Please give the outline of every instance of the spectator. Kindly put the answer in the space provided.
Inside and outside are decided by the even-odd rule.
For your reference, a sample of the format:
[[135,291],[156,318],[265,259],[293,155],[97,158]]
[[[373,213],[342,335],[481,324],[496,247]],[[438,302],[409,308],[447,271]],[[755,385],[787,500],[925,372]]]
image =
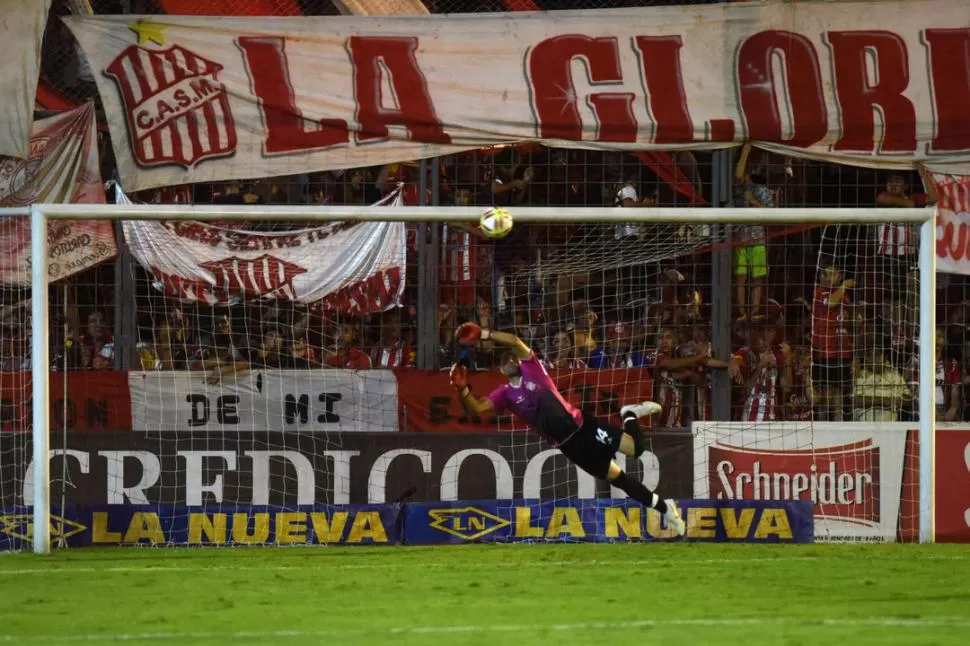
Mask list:
[[206,381],[210,384],[217,384],[228,375],[242,372],[255,368],[282,369],[291,369],[295,367],[293,358],[284,344],[284,335],[281,329],[274,325],[268,325],[264,329],[261,341],[257,347],[252,347],[242,352],[243,359],[227,364],[222,364],[213,368],[206,377]]
[[[918,239],[917,226],[912,224],[890,223],[877,226],[875,251],[877,256],[875,279],[889,292],[897,295],[906,293],[906,279],[908,271],[917,263]],[[879,193],[876,200],[877,206],[891,208],[908,208],[933,206],[938,198],[933,178],[921,163],[917,169],[927,192],[909,195],[904,176],[895,173],[889,177],[885,190]],[[910,300],[915,301],[918,289],[910,294]]]
[[85,333],[81,336],[79,352],[82,369],[105,370],[112,370],[114,366],[114,340],[105,321],[104,315],[99,310],[89,314],[87,321],[87,328]]
[[689,357],[676,357],[676,337],[672,328],[661,328],[658,345],[644,356],[644,364],[654,370],[654,400],[664,408],[656,422],[658,426],[676,428],[683,427],[683,406],[684,400],[682,382],[686,381],[695,382],[698,377],[698,369],[709,362],[711,356],[699,354]]
[[[373,366],[384,369],[407,368],[415,367],[416,354],[412,343],[405,338],[406,331],[402,329],[400,317],[397,312],[384,313],[380,335],[380,343],[374,354]],[[456,326],[451,326],[452,334]]]
[[249,187],[244,187],[239,181],[230,181],[225,184],[221,192],[214,193],[212,200],[213,204],[224,205],[259,204],[263,202],[262,198]]
[[819,280],[814,293],[812,308],[812,381],[817,407],[817,420],[842,421],[844,417],[845,399],[852,382],[852,357],[853,349],[849,326],[851,322],[849,290],[855,285],[852,279],[844,279],[841,270],[832,264],[820,270]]
[[746,396],[740,419],[745,422],[775,421],[783,419],[784,411],[784,402],[788,401],[788,397],[792,381],[793,366],[791,349],[785,342],[777,342],[777,329],[773,324],[751,330],[751,343],[735,353],[729,369],[736,382],[741,377]]
[[880,422],[894,422],[898,420],[899,412],[911,397],[911,392],[903,375],[892,367],[886,359],[881,348],[870,348],[868,360],[855,377],[853,392],[853,421]]
[[234,342],[231,321],[228,315],[216,316],[216,326],[211,334],[200,337],[199,347],[192,368],[206,370],[220,365],[229,364],[244,359],[242,353]]
[[625,368],[639,367],[643,365],[643,358],[641,353],[631,353],[631,332],[626,323],[620,321],[607,326],[606,333],[606,348],[596,348],[589,354],[588,367],[596,369]]
[[[746,225],[736,227],[740,245],[735,248],[736,298],[740,322],[749,319],[756,320],[763,317],[764,289],[768,272],[765,227],[758,225]],[[752,148],[750,144],[745,144],[735,170],[735,179],[743,185],[743,198],[744,206],[750,208],[772,208],[776,206],[775,194],[768,188],[765,172],[761,168],[749,170],[748,163]],[[748,289],[750,285],[752,298],[748,301]]]
[[534,176],[534,169],[530,166],[523,165],[516,150],[512,147],[504,147],[495,155],[491,179],[492,204],[496,206],[510,206],[521,204],[525,199]]
[[[959,361],[946,354],[944,330],[941,326],[936,331],[936,344],[935,348],[936,366],[936,417],[937,421],[953,422],[959,420],[959,413],[961,406],[961,388],[963,376]],[[918,353],[913,358],[912,364],[918,384]]]
[[357,341],[357,329],[350,324],[341,324],[338,329],[337,338],[332,350],[328,355],[327,365],[334,368],[342,368],[356,370],[369,369],[373,366],[369,355],[358,348]]
[[[923,164],[918,164],[917,169],[925,187],[926,193],[908,194],[905,178],[899,174],[893,174],[888,178],[885,189],[878,194],[876,201],[878,206],[892,208],[915,208],[935,205],[938,197],[932,176]],[[885,240],[889,245],[905,243],[888,231],[886,237],[880,236],[881,240]],[[890,225],[880,225],[880,232],[887,231],[883,228]]]
[[317,348],[309,342],[309,316],[305,314],[296,319],[291,326],[291,335],[290,344],[288,349],[295,368],[304,369],[321,367],[321,363]]
[[711,357],[712,351],[709,330],[709,323],[701,323],[692,325],[691,338],[677,348],[677,356],[682,358],[709,357],[704,364],[696,366],[694,378],[690,382],[690,400],[685,402],[685,407],[690,416],[690,421],[710,421],[710,374],[712,369],[725,369],[730,368],[730,362]]
[[[650,204],[647,200],[641,201],[636,188],[635,176],[630,174],[617,187],[614,200],[614,206],[626,208],[636,208]],[[614,236],[616,240],[636,239],[641,235],[641,225],[631,223],[618,225],[614,229]]]
[[675,269],[669,268],[660,273],[660,300],[650,304],[647,308],[646,320],[643,333],[646,337],[641,339],[648,347],[656,345],[656,336],[661,328],[667,327],[676,328],[685,322],[686,316],[685,308],[680,304],[680,286],[685,280],[684,274]]
[[[193,353],[190,349],[189,339],[190,333],[184,313],[181,307],[176,306],[166,311],[165,316],[156,334],[156,343],[155,352],[160,370],[179,370],[184,368],[188,359]],[[84,363],[84,352],[82,348],[82,367]]]
[[809,421],[813,418],[811,373],[812,365],[811,347],[804,345],[796,345],[793,350],[792,362],[794,367],[791,387],[785,407],[785,419],[796,421]]
[[582,357],[578,356],[576,347],[572,337],[568,332],[559,332],[554,336],[553,349],[551,355],[551,359],[545,363],[550,367],[556,369],[564,369],[568,370],[585,369],[587,366]]

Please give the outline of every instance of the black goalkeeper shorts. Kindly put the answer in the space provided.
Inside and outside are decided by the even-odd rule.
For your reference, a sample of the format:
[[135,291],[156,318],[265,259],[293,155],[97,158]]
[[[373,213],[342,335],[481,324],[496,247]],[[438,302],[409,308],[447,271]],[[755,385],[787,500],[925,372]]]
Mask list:
[[619,449],[620,441],[624,431],[618,428],[603,423],[591,416],[585,417],[583,426],[571,437],[559,447],[562,454],[575,464],[594,477],[605,480],[608,474],[610,465]]

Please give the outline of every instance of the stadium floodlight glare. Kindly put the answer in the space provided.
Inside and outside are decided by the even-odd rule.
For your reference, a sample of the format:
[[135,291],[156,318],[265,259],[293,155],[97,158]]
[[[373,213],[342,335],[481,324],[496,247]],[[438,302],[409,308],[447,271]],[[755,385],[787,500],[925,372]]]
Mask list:
[[[50,361],[48,335],[41,332],[50,328],[47,263],[48,251],[48,223],[52,220],[84,220],[279,221],[321,222],[328,221],[397,221],[450,223],[479,221],[481,208],[472,207],[238,206],[122,205],[58,205],[38,204],[25,209],[0,209],[0,216],[29,216],[31,236],[31,324],[34,331],[31,337],[33,474],[33,551],[46,554],[51,548],[49,377]],[[625,223],[644,225],[698,225],[749,224],[794,226],[798,225],[849,224],[874,225],[892,223],[919,227],[919,348],[935,348],[935,209],[874,209],[785,208],[771,209],[725,208],[578,208],[514,207],[515,225],[546,223],[581,223],[595,226]],[[919,541],[933,542],[933,499],[935,359],[932,351],[919,352]]]

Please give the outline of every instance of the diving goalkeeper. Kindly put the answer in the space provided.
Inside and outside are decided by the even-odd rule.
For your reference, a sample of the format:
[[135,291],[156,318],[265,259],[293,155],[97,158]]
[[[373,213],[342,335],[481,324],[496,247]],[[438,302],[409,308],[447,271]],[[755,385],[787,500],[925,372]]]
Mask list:
[[477,413],[510,410],[575,464],[594,477],[607,480],[635,500],[660,512],[679,536],[683,536],[687,530],[675,500],[662,498],[628,475],[613,461],[617,451],[632,457],[639,457],[644,451],[644,438],[638,419],[660,412],[660,405],[650,401],[624,406],[620,410],[623,421],[623,430],[604,424],[566,402],[533,351],[515,335],[483,329],[475,323],[467,322],[458,327],[456,334],[459,345],[473,345],[480,340],[490,340],[509,349],[503,356],[501,369],[509,381],[496,389],[483,399],[472,394],[468,381],[467,367],[458,363],[450,370],[450,383],[459,394],[464,404]]

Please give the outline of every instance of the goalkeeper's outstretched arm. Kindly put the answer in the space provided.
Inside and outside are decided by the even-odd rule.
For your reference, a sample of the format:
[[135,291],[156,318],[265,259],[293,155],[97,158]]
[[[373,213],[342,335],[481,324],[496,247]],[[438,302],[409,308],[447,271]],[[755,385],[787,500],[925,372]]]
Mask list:
[[488,330],[483,330],[482,339],[489,339],[498,344],[509,349],[518,359],[523,360],[530,358],[532,354],[531,348],[523,342],[520,338],[513,334],[501,332],[491,332]]
[[510,350],[519,360],[525,360],[531,357],[532,351],[517,335],[501,332],[493,332],[472,322],[465,322],[456,330],[456,337],[460,345],[473,345],[480,340],[490,340]]
[[468,384],[467,369],[464,365],[457,364],[450,369],[449,378],[451,386],[456,390],[464,406],[469,410],[475,413],[482,414],[494,410],[493,402],[489,399],[484,397],[478,397],[471,392],[471,388]]

